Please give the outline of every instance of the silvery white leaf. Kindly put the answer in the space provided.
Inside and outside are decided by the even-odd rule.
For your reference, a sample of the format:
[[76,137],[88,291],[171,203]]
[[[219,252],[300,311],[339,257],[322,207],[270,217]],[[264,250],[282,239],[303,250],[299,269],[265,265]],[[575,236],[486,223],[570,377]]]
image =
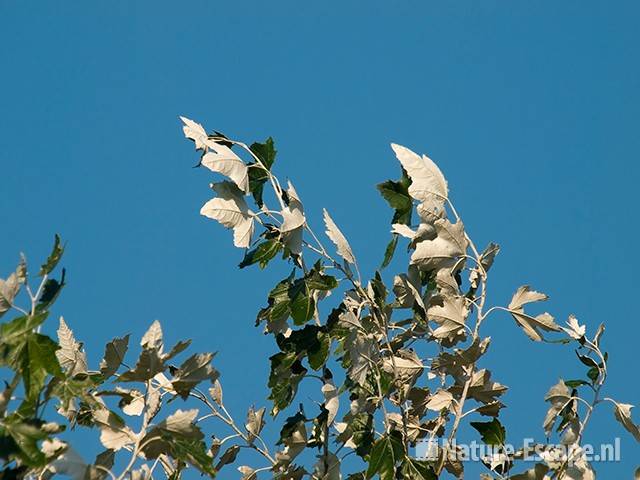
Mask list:
[[397,224],[392,224],[392,227],[391,232],[397,234],[398,234],[406,238],[413,239],[417,233],[408,226],[404,224],[399,224],[395,223]]
[[234,246],[241,248],[247,248],[250,244],[254,226],[254,214],[249,209],[243,197],[243,192],[233,183],[225,181],[211,185],[219,196],[207,202],[201,209],[200,213],[204,216],[216,220],[227,228],[232,228],[234,233]]
[[586,331],[586,325],[579,325],[577,318],[573,315],[570,315],[567,322],[568,328],[561,327],[563,331],[569,335],[572,339],[579,340],[585,335]]
[[283,222],[280,229],[283,235],[285,243],[294,254],[300,254],[302,251],[302,243],[303,229],[306,221],[303,206],[295,189],[292,184],[288,182],[287,194],[289,199],[289,205],[282,210]]
[[403,308],[412,308],[414,304],[416,304],[421,307],[424,312],[426,309],[424,303],[418,288],[420,288],[419,279],[410,279],[407,274],[401,274],[394,277],[393,288],[394,293],[396,296],[398,304]]
[[184,125],[183,130],[185,137],[194,141],[195,143],[196,150],[204,149],[208,142],[207,138],[208,138],[207,134],[202,125],[194,121],[182,116],[178,117],[180,118]]
[[349,244],[348,241],[329,215],[326,209],[323,209],[323,213],[326,230],[327,235],[336,246],[338,253],[343,259],[352,264],[356,263],[355,257]]
[[436,322],[439,326],[432,334],[437,338],[454,338],[459,335],[464,334],[465,321],[468,315],[469,311],[464,297],[443,296],[433,300],[438,302],[429,307],[427,311],[427,316],[429,320]]
[[101,408],[93,411],[92,413],[94,421],[101,431],[100,438],[101,443],[105,448],[117,451],[127,445],[133,444],[137,438],[134,432],[120,419],[111,412],[105,408]]
[[424,240],[416,244],[416,248],[411,257],[411,263],[416,265],[423,270],[434,270],[454,263],[456,259],[465,254],[468,244],[465,236],[463,223],[459,221],[455,224],[451,224],[447,219],[439,219],[434,224],[437,235],[434,239]]
[[339,457],[332,453],[328,453],[326,456],[320,455],[317,462],[314,467],[313,475],[311,476],[312,480],[341,480],[342,478],[340,463]]
[[55,354],[61,367],[71,376],[87,373],[87,361],[85,352],[81,351],[82,346],[76,340],[71,329],[68,326],[62,317],[60,317],[57,333],[60,349],[56,350]]
[[337,389],[331,380],[328,380],[322,387],[322,391],[324,398],[324,404],[325,408],[328,412],[327,424],[330,425],[333,423],[339,407],[339,397]]
[[511,310],[518,310],[522,308],[525,304],[535,302],[541,301],[545,301],[548,299],[548,295],[531,290],[527,284],[518,288],[511,301],[508,307]]
[[212,171],[223,174],[232,180],[243,193],[249,193],[249,187],[248,168],[244,162],[228,147],[221,144],[215,143],[215,152],[208,152],[202,157],[201,164]]
[[50,472],[61,475],[67,476],[73,480],[85,480],[85,476],[88,466],[76,450],[63,444],[66,450],[51,463],[46,467]]
[[256,410],[252,407],[248,411],[245,427],[249,434],[248,439],[250,443],[259,435],[263,428],[265,423],[264,420],[265,407]]
[[615,402],[614,405],[614,414],[616,419],[622,424],[625,429],[631,433],[638,442],[640,442],[640,426],[634,423],[631,416],[631,410],[634,406],[629,404],[619,403]]
[[439,411],[443,409],[447,409],[454,402],[453,397],[451,393],[446,390],[439,389],[433,396],[432,395],[426,404],[426,408],[433,411]]
[[20,282],[19,277],[16,273],[12,273],[6,280],[0,279],[0,317],[13,306],[13,302],[19,291],[20,287]]
[[143,348],[161,350],[163,345],[163,334],[161,326],[159,321],[156,319],[145,333],[142,338],[140,344]]
[[444,203],[448,195],[448,190],[447,183],[442,173],[435,163],[428,157],[424,154],[422,157],[405,147],[392,143],[391,146],[400,162],[410,178],[412,182],[408,189],[410,196],[419,201],[434,201]]

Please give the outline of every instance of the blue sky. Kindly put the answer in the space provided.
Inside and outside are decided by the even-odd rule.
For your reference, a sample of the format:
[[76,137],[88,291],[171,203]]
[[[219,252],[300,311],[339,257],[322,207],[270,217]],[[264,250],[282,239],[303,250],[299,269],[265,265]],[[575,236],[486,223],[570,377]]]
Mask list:
[[[98,361],[104,343],[117,333],[141,334],[154,319],[162,320],[168,338],[193,337],[196,350],[219,350],[215,365],[222,371],[226,395],[239,415],[264,396],[272,340],[253,327],[254,314],[285,267],[269,272],[236,269],[242,253],[231,248],[229,234],[197,213],[209,196],[207,173],[190,168],[195,159],[191,144],[183,139],[177,118],[180,113],[247,142],[274,136],[279,153],[275,171],[293,180],[315,225],[321,225],[321,207],[326,207],[349,238],[368,275],[378,266],[386,242],[390,212],[373,185],[398,174],[389,141],[401,143],[434,159],[448,178],[452,198],[477,243],[499,242],[503,248],[492,274],[492,301],[505,303],[519,285],[528,283],[552,296],[547,308],[562,321],[572,312],[593,331],[604,320],[611,372],[607,394],[630,404],[640,401],[636,351],[640,328],[635,304],[638,166],[640,101],[637,20],[640,8],[636,2],[454,2],[316,2],[189,2],[4,2],[0,3],[0,135],[1,189],[0,274],[8,274],[23,250],[35,265],[47,252],[55,231],[67,240],[68,285],[57,308],[85,344],[91,358]],[[498,315],[486,327],[494,342],[489,358],[496,380],[512,386],[503,418],[513,439],[532,433],[542,438],[543,395],[559,376],[573,377],[581,371],[571,349],[532,344],[509,318]],[[603,478],[629,478],[640,451],[630,435],[614,421],[610,407],[604,405],[594,418],[588,439],[608,441],[621,436],[623,462],[596,466]]]

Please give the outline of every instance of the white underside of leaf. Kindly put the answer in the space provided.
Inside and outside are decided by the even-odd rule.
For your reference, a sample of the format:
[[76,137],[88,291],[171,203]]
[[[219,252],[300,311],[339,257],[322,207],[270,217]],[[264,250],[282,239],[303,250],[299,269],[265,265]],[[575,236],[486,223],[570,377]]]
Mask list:
[[220,195],[209,201],[202,207],[200,212],[202,215],[216,220],[227,228],[233,229],[234,235],[234,246],[241,248],[247,248],[250,244],[254,226],[254,214],[249,210],[240,190],[233,184],[229,182],[223,182],[213,185],[214,190]]
[[222,145],[216,144],[216,153],[210,152],[205,154],[202,159],[201,164],[212,171],[226,176],[232,180],[244,194],[249,193],[249,187],[248,168],[244,162],[229,148]]
[[411,257],[411,264],[416,265],[425,270],[436,269],[452,263],[459,257],[465,254],[467,247],[467,241],[464,232],[464,226],[460,220],[455,225],[444,219],[439,219],[434,224],[437,235],[434,239],[428,239],[417,243],[416,248]]
[[355,257],[349,244],[346,238],[329,215],[326,209],[323,209],[323,213],[326,230],[327,235],[336,246],[338,253],[343,259],[352,264],[356,263]]
[[283,222],[280,228],[285,243],[290,250],[295,254],[299,254],[302,252],[303,230],[306,221],[303,206],[293,185],[289,181],[287,192],[289,199],[289,205],[283,209],[281,213],[283,218]]
[[406,147],[392,143],[391,146],[400,162],[410,178],[412,182],[408,189],[410,197],[423,202],[428,201],[443,204],[448,195],[448,190],[447,183],[442,173],[436,164],[426,155],[420,156]]

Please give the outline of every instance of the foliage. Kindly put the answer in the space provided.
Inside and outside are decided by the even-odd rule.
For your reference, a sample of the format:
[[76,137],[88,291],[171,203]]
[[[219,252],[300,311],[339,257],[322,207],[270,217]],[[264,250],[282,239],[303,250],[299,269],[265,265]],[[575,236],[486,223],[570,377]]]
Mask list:
[[[267,268],[274,261],[288,264],[291,272],[271,289],[255,320],[275,341],[268,380],[270,409],[251,407],[243,424],[236,421],[225,407],[219,375],[211,364],[214,353],[184,355],[190,341],[180,341],[166,349],[161,326],[155,321],[144,335],[130,364],[130,335],[115,338],[107,344],[99,367],[91,369],[82,344],[62,317],[54,340],[40,331],[66,282],[64,269],[54,278],[65,247],[57,235],[52,252],[39,271],[35,290],[23,256],[14,272],[0,282],[0,317],[14,311],[18,315],[0,326],[0,366],[10,374],[0,395],[0,457],[3,462],[2,479],[66,474],[75,479],[179,477],[189,468],[211,477],[243,458],[241,450],[253,450],[261,462],[237,467],[244,480],[266,477],[281,479],[437,479],[450,475],[462,479],[464,467],[454,446],[461,423],[467,421],[493,453],[482,461],[488,470],[482,479],[592,479],[596,475],[579,448],[595,407],[610,403],[616,420],[640,442],[640,427],[631,419],[631,406],[602,395],[607,373],[607,354],[601,350],[602,324],[591,336],[573,315],[561,327],[549,313],[532,313],[532,307],[548,298],[526,285],[517,289],[508,305],[489,305],[487,279],[500,248],[494,243],[478,250],[454,207],[444,175],[432,160],[393,143],[392,148],[401,166],[400,180],[382,182],[377,188],[393,210],[390,241],[384,253],[381,269],[389,266],[401,241],[407,244],[406,270],[386,281],[381,271],[364,280],[349,241],[325,209],[322,217],[331,249],[312,229],[300,196],[289,181],[285,187],[273,172],[277,152],[272,138],[249,145],[212,132],[182,116],[184,134],[201,154],[199,165],[225,178],[210,185],[215,195],[200,211],[232,231],[234,245],[245,250],[240,268]],[[533,341],[575,346],[577,358],[586,368],[584,378],[559,380],[543,398],[550,406],[542,424],[548,443],[539,446],[543,460],[529,469],[522,463],[527,451],[506,449],[507,429],[499,420],[507,387],[493,379],[483,360],[492,340],[482,334],[482,324],[498,312],[508,312],[517,327]],[[89,465],[59,434],[78,428],[95,429],[105,450]],[[437,440],[435,455],[425,459],[416,458],[412,451],[417,442]],[[262,436],[269,416],[280,436],[271,446]],[[231,433],[209,436],[204,423],[214,419]],[[561,444],[575,447],[566,455],[556,453],[552,441],[557,436]],[[29,301],[26,309],[19,305],[22,296]]]

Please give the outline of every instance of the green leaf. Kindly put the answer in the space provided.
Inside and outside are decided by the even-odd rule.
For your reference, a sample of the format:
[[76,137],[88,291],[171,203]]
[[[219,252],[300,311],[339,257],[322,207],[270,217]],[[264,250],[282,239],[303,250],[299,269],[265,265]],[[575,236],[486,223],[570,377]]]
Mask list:
[[192,465],[201,472],[214,478],[216,472],[213,466],[213,459],[208,455],[205,443],[201,440],[176,438],[171,441],[171,456],[175,459],[180,460]]
[[411,182],[403,169],[401,179],[397,181],[389,180],[377,185],[377,188],[383,197],[395,211],[391,223],[398,223],[410,225],[411,221],[413,202],[408,192],[408,188]]
[[[263,191],[264,185],[269,179],[268,173],[256,162],[248,165],[249,187],[251,193],[257,205],[262,208],[263,202]],[[277,151],[275,150],[273,140],[270,136],[264,143],[254,143],[249,147],[253,153],[257,156],[265,167],[270,171],[275,159]]]
[[275,148],[274,142],[272,137],[268,137],[264,143],[255,142],[249,147],[252,152],[257,156],[266,168],[270,170],[275,160],[277,152]]
[[567,387],[572,388],[576,388],[583,385],[589,385],[589,382],[588,382],[584,380],[577,379],[575,380],[565,380],[564,382]]
[[14,343],[22,337],[31,332],[35,328],[41,325],[46,319],[48,315],[48,312],[42,312],[31,316],[32,315],[18,317],[7,323],[0,325],[0,345],[5,344]]
[[46,462],[45,457],[39,447],[39,441],[47,438],[47,434],[40,429],[34,422],[30,422],[24,421],[17,416],[10,416],[3,419],[0,425],[0,458],[17,458],[27,465],[34,467],[43,466]]
[[393,234],[391,239],[387,245],[384,256],[383,261],[380,267],[382,269],[386,268],[390,263],[393,257],[398,243],[399,235],[397,234]]
[[488,445],[497,446],[501,446],[505,444],[506,436],[506,431],[498,419],[494,418],[491,422],[470,422],[470,425],[478,431],[481,435],[483,442]]
[[293,318],[295,325],[302,325],[311,319],[315,311],[315,302],[307,283],[303,280],[297,280],[290,290],[289,295],[292,299],[290,303],[291,317]]
[[427,462],[413,459],[406,457],[402,465],[403,478],[414,480],[437,480],[437,476],[434,471],[432,466]]
[[42,311],[48,308],[52,304],[54,303],[63,287],[65,286],[65,281],[66,271],[63,267],[60,281],[53,279],[48,279],[45,283],[41,294],[38,303],[37,310]]
[[593,367],[588,370],[587,375],[590,380],[592,380],[593,383],[597,382],[597,381],[599,377],[599,371],[598,367]]
[[268,386],[271,390],[269,398],[273,403],[271,414],[275,417],[278,412],[284,409],[291,403],[297,392],[298,385],[307,371],[301,363],[296,352],[281,352],[270,357],[271,367]]
[[325,364],[328,358],[331,341],[330,335],[325,332],[325,327],[313,325],[307,325],[302,329],[292,331],[288,337],[280,334],[276,337],[278,345],[283,352],[294,352],[299,356],[307,356],[310,367],[314,370],[320,370]]
[[291,315],[296,325],[303,325],[311,319],[315,312],[315,302],[313,295],[314,291],[327,291],[337,287],[337,281],[334,277],[321,273],[322,267],[318,262],[304,277],[294,280],[295,271],[288,277],[280,282],[276,286],[270,293],[268,299],[268,306],[260,311],[257,318],[257,324],[262,320],[275,321],[285,319]]
[[27,398],[34,399],[38,397],[45,383],[47,374],[62,378],[63,374],[55,354],[59,347],[52,339],[44,335],[35,333],[30,335],[26,343],[26,348],[23,355],[22,374]]
[[53,271],[59,262],[64,252],[65,247],[61,244],[61,240],[59,234],[55,234],[54,240],[54,244],[51,252],[45,263],[41,267],[39,272],[39,276],[47,275]]
[[283,247],[282,243],[276,240],[266,240],[253,249],[246,253],[245,256],[239,265],[240,269],[257,263],[263,270],[271,260],[281,251]]
[[372,478],[374,475],[379,474],[381,480],[395,480],[395,464],[403,457],[404,450],[401,438],[397,432],[392,432],[377,440],[374,444],[369,455],[368,461],[369,465],[367,470],[366,477],[368,479]]

